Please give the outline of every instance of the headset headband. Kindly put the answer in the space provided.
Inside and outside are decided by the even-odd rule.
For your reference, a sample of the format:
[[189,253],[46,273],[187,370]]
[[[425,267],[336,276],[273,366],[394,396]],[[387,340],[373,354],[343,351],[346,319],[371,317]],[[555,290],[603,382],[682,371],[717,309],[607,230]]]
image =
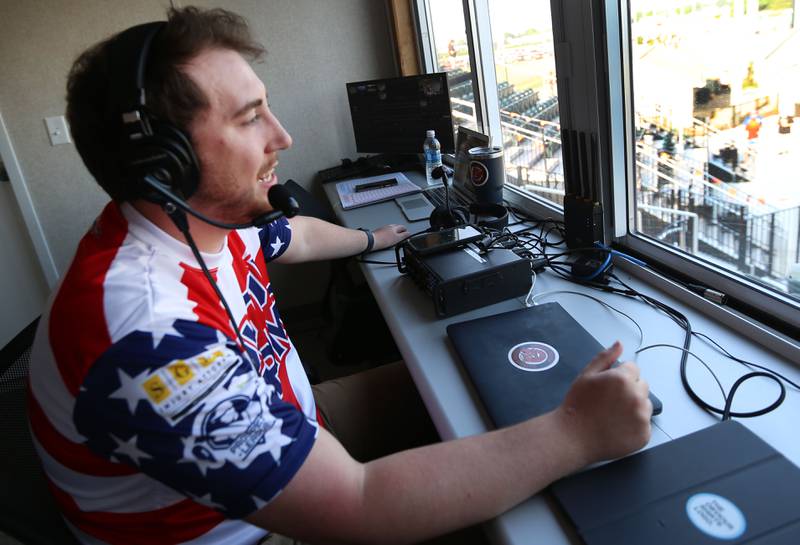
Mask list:
[[[113,41],[111,59],[119,65],[112,68],[116,76],[112,78],[112,95],[117,100],[109,106],[113,107],[112,116],[121,115],[124,133],[129,139],[133,140],[152,135],[152,131],[146,109],[145,74],[152,42],[157,34],[166,23],[161,21],[134,26],[120,33]],[[136,66],[133,74],[127,67]]]

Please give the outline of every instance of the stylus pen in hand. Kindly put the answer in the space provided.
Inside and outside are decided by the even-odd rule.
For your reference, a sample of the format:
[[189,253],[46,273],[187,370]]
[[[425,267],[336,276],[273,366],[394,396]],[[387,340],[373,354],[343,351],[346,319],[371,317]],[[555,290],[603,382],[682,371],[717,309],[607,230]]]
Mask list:
[[356,185],[354,189],[356,193],[359,192],[390,187],[397,185],[398,183],[397,179],[393,178],[391,179],[382,180],[359,185]]

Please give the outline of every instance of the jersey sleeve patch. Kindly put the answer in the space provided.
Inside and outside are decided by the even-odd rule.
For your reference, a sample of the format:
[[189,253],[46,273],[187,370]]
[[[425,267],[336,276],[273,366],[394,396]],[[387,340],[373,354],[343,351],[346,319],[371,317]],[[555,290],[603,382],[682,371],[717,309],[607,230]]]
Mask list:
[[317,424],[292,405],[283,401],[273,385],[266,382],[240,353],[236,345],[220,340],[214,330],[196,323],[179,321],[174,324],[175,335],[165,335],[155,347],[150,333],[134,332],[117,342],[97,361],[88,374],[77,397],[74,415],[78,431],[86,437],[89,448],[111,460],[129,464],[190,497],[233,518],[246,516],[277,495],[303,463],[314,442],[318,430]]
[[259,234],[266,261],[268,262],[278,257],[284,253],[290,244],[292,233],[291,226],[286,218],[282,217],[260,229]]

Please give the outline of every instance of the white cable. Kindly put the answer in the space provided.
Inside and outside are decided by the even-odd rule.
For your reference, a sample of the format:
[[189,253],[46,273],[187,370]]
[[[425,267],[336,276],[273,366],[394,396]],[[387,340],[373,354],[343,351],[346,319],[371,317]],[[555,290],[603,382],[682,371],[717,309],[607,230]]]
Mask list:
[[655,348],[662,347],[667,347],[676,349],[689,354],[699,361],[709,372],[717,384],[722,394],[723,401],[727,402],[727,397],[724,388],[716,375],[707,363],[691,351],[682,347],[675,345],[663,343],[646,346],[635,351],[634,363],[635,362],[639,353]]
[[[535,305],[538,298],[556,294],[568,294],[577,295],[589,298],[599,303],[605,307],[623,316],[633,323],[639,334],[639,342],[636,348],[640,349],[643,343],[643,331],[639,324],[630,316],[622,311],[607,303],[591,295],[579,292],[567,290],[554,290],[552,291],[542,292],[531,297],[530,296],[532,304]],[[526,299],[526,306],[532,306],[527,304],[527,297]]]
[[525,306],[528,307],[535,305],[534,298],[535,300],[534,294],[534,290],[536,282],[537,276],[535,271],[532,271],[532,276],[533,276],[531,288],[526,296],[525,301]]

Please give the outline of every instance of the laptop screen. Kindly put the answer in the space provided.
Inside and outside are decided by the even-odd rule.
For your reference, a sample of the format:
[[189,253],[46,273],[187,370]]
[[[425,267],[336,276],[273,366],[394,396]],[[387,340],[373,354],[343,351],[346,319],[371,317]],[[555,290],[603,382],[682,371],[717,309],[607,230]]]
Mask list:
[[468,150],[474,147],[488,147],[490,140],[488,136],[459,125],[456,137],[455,148],[455,171],[453,179],[453,186],[469,194],[473,194],[471,183],[469,183],[469,163]]

